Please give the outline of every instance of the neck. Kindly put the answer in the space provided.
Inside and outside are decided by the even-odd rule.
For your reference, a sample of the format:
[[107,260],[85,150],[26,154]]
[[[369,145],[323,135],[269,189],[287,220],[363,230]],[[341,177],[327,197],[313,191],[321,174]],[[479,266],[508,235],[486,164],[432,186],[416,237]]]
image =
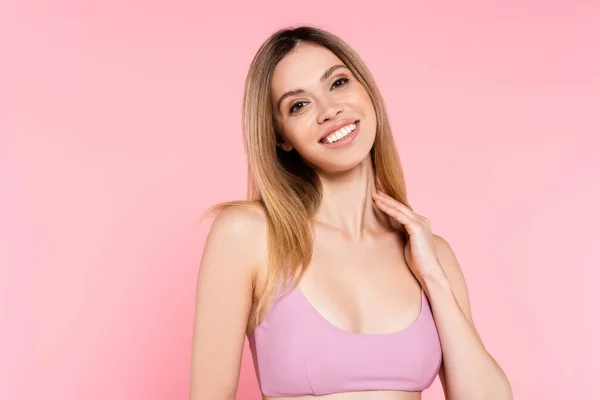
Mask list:
[[363,162],[351,170],[336,174],[325,174],[319,173],[323,189],[323,196],[314,218],[315,222],[341,231],[354,239],[360,239],[365,233],[378,231],[387,226],[387,219],[381,211],[377,209],[372,199],[372,194],[375,190],[375,180],[370,157],[367,157]]

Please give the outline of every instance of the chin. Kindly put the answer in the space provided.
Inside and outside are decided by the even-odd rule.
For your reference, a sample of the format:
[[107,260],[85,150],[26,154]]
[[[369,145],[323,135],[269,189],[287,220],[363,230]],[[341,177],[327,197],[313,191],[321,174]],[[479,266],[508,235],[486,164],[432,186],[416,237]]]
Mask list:
[[361,154],[360,156],[354,157],[349,158],[345,160],[328,160],[322,163],[317,168],[325,173],[330,174],[337,174],[347,172],[359,168],[366,163],[371,163],[370,151],[365,154]]
[[371,162],[371,158],[370,154],[374,143],[375,135],[367,134],[370,129],[360,133],[354,142],[350,146],[335,149],[319,147],[316,152],[311,148],[312,157],[307,154],[307,157],[303,157],[305,161],[314,169],[322,172],[326,174],[336,174],[346,172],[354,169],[360,166],[366,162]]

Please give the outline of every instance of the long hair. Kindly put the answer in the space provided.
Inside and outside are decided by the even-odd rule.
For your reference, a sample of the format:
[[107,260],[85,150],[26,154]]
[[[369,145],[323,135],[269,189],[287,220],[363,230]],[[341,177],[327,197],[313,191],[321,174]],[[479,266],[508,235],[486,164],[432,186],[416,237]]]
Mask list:
[[297,284],[311,261],[313,248],[312,219],[320,203],[322,195],[322,186],[317,174],[305,164],[296,150],[285,152],[277,146],[278,136],[274,120],[274,108],[270,94],[273,72],[278,62],[303,42],[321,46],[330,50],[348,67],[355,77],[366,89],[374,106],[376,117],[376,135],[370,154],[377,187],[398,201],[410,207],[406,195],[404,175],[396,148],[383,99],[373,77],[365,64],[354,50],[338,36],[319,28],[310,26],[301,26],[294,28],[282,29],[274,33],[260,46],[251,63],[245,83],[243,101],[243,121],[244,143],[248,164],[247,200],[234,201],[217,204],[209,209],[205,214],[215,214],[231,206],[258,207],[264,212],[268,227],[268,263],[265,289],[252,311],[251,316],[258,325],[261,311],[271,302],[280,284]]

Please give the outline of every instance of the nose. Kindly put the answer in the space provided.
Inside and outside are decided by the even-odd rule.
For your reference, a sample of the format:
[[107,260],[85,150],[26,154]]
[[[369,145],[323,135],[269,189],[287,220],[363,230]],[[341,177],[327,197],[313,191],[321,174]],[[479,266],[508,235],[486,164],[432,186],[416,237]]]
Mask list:
[[322,124],[341,113],[342,111],[342,106],[338,103],[334,101],[328,100],[330,101],[324,101],[320,112],[318,116],[318,124]]

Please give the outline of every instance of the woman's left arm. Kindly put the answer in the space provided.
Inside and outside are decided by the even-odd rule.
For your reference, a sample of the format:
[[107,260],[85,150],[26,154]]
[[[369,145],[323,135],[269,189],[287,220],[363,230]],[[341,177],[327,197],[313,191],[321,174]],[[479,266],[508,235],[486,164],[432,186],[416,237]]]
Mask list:
[[451,247],[441,236],[432,235],[441,268],[427,276],[422,277],[424,288],[430,302],[442,347],[443,363],[438,374],[447,400],[475,400],[484,399],[513,400],[512,390],[508,379],[500,367],[486,349],[473,323],[467,286],[459,264]]
[[427,294],[432,310],[442,348],[443,362],[438,374],[447,400],[512,400],[513,396],[510,383],[504,372],[485,348],[472,320],[467,286],[461,269],[453,251],[448,243],[441,237],[432,233],[430,221],[403,204],[383,193],[377,191],[373,196],[376,206],[405,227],[409,239],[405,249],[405,257],[409,267]]

